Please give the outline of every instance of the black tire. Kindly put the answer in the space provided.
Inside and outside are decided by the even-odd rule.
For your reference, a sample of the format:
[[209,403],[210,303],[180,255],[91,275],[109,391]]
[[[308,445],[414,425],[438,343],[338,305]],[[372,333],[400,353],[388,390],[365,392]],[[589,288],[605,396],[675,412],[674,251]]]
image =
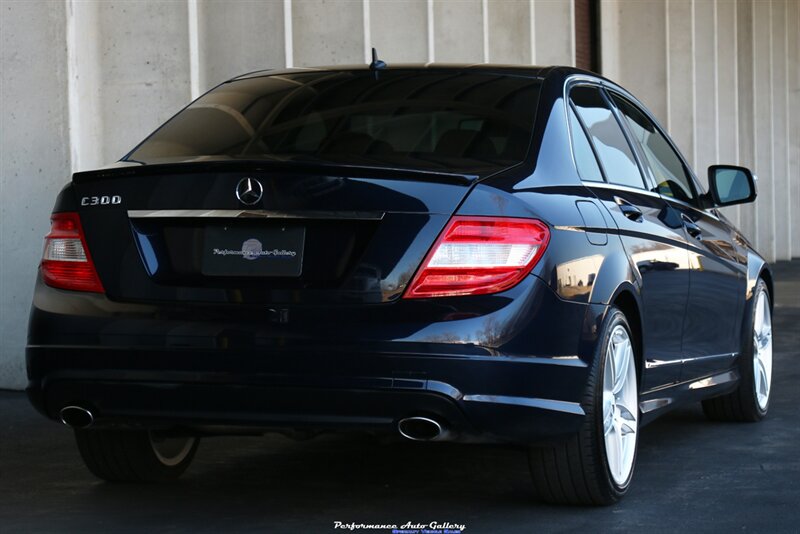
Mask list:
[[199,439],[190,437],[184,446],[179,444],[179,451],[169,457],[157,454],[153,442],[159,443],[159,438],[146,430],[88,429],[75,429],[75,435],[78,449],[88,469],[98,478],[111,482],[163,482],[177,479],[189,466],[196,452]]
[[737,389],[730,393],[702,401],[703,410],[707,418],[714,421],[733,422],[756,422],[762,420],[768,412],[769,403],[762,410],[758,403],[755,388],[755,373],[753,364],[754,352],[754,345],[752,341],[758,295],[763,292],[767,301],[767,308],[771,314],[769,291],[763,279],[759,279],[754,289],[752,300],[753,305],[746,322],[738,366],[740,377],[740,381]]
[[[579,432],[564,442],[542,446],[531,447],[529,451],[529,463],[534,489],[539,499],[552,504],[591,505],[609,505],[615,503],[627,493],[634,471],[638,446],[638,430],[634,444],[633,468],[624,483],[617,484],[611,474],[607,459],[603,427],[603,374],[605,370],[605,354],[612,332],[617,325],[623,325],[633,343],[634,361],[637,361],[636,343],[625,315],[617,308],[611,307],[604,321],[582,405],[586,416]],[[636,376],[636,393],[638,406],[638,370]]]

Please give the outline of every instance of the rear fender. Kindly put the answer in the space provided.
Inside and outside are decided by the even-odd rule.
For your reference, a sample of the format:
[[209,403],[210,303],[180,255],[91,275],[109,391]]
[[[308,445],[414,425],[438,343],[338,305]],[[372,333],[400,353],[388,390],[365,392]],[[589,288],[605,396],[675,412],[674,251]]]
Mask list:
[[612,303],[618,294],[625,290],[629,290],[634,296],[639,304],[640,297],[641,281],[634,273],[628,258],[618,239],[612,239],[609,244],[608,253],[604,256],[594,283],[589,302],[595,303],[608,304]]

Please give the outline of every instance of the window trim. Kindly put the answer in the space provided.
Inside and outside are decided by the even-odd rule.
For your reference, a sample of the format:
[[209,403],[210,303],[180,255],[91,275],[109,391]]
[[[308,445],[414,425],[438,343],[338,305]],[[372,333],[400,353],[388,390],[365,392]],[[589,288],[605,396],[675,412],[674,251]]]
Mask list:
[[705,216],[713,219],[719,221],[720,219],[714,211],[704,209],[681,200],[671,197],[666,197],[656,192],[644,189],[635,188],[619,184],[600,182],[582,181],[581,183],[587,188],[595,187],[614,190],[624,191],[660,199],[665,202],[669,203],[673,203],[683,207],[691,209]]
[[[609,183],[606,174],[605,170],[588,133],[586,126],[575,108],[573,103],[570,99],[567,103],[567,122],[570,140],[570,149],[580,181],[586,183]],[[577,160],[575,153],[575,147],[574,136],[572,128],[572,122],[570,119],[570,111],[574,115],[578,123],[594,157],[601,175],[602,181],[585,180],[582,176],[578,167]]]
[[[585,77],[579,81],[571,83],[572,78],[569,78],[565,84],[565,98],[567,105],[575,107],[569,93],[576,87],[590,87],[598,90],[598,91],[614,117],[623,134],[639,171],[642,182],[641,190],[648,191],[653,187],[649,178],[649,174],[645,171],[636,148],[631,142],[630,134],[621,122],[619,112],[616,107],[606,93],[604,85],[588,77]],[[616,184],[609,181],[601,160],[598,156],[594,142],[585,125],[579,113],[575,112],[586,134],[602,172],[605,182],[614,185],[625,185],[623,184]],[[566,120],[569,121],[569,117],[566,113]],[[632,188],[637,189],[632,186],[625,186]]]
[[[674,143],[670,136],[662,129],[655,119],[651,115],[630,99],[618,91],[611,89],[606,89],[609,94],[609,99],[614,105],[621,117],[624,119],[624,115],[614,101],[612,95],[616,95],[619,98],[625,101],[645,117],[649,121],[660,135],[664,138],[671,149],[681,163],[688,178],[689,186],[694,197],[691,203],[669,197],[680,201],[681,203],[699,207],[701,194],[697,186],[694,174],[680,151]],[[655,175],[649,162],[646,155],[642,154],[642,160],[647,163],[647,168],[651,183],[656,193],[661,194],[658,190],[658,185],[655,179]],[[637,151],[641,151],[638,141],[637,142]],[[626,122],[625,127],[630,128]]]

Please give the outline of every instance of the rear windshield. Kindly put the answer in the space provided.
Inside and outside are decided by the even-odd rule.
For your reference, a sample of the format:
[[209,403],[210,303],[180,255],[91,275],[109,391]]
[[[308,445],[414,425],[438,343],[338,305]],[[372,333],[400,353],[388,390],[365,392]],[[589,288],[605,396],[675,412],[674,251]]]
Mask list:
[[149,163],[208,157],[290,160],[385,166],[459,172],[482,171],[515,165],[525,158],[530,140],[541,80],[531,77],[457,71],[386,70],[378,73],[363,71],[307,72],[264,76],[228,82],[191,104],[143,142],[125,159]]

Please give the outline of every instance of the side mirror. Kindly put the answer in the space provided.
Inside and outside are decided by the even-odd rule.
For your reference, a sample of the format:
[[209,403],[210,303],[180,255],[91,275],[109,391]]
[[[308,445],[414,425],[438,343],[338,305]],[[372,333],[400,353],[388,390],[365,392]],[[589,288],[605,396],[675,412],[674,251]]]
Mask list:
[[719,207],[752,202],[757,198],[756,179],[749,169],[743,167],[728,165],[714,165],[709,167],[708,172],[709,189],[714,205]]

